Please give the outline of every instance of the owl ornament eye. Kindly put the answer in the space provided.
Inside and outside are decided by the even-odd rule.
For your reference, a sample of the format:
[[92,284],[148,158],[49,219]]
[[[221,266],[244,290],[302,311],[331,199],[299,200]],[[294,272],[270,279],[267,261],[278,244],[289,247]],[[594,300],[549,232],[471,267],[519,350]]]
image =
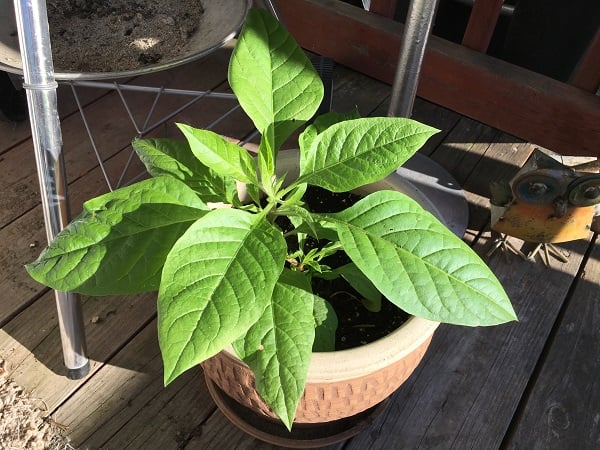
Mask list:
[[565,192],[565,189],[571,180],[568,176],[569,172],[550,169],[543,169],[526,173],[515,179],[513,185],[513,193],[515,198],[523,203],[539,205],[549,205]]
[[569,203],[575,206],[586,207],[600,204],[600,174],[591,174],[575,179],[568,187],[567,192]]

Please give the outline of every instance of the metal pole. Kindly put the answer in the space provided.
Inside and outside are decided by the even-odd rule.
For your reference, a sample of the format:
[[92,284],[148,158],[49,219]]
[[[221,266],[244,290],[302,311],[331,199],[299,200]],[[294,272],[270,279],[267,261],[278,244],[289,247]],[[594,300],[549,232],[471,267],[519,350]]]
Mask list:
[[[388,116],[411,118],[423,59],[439,0],[411,0],[406,20],[401,48],[392,90]],[[425,155],[416,152],[398,171],[405,179],[412,183],[428,197],[441,212],[446,225],[458,235],[462,237],[468,225],[468,206],[463,191],[459,188],[459,184],[447,170]]]
[[[68,222],[68,205],[62,148],[62,140],[57,105],[57,97],[50,43],[46,4],[44,0],[14,0],[14,6],[23,66],[24,86],[26,90],[39,182],[47,236],[49,242]],[[69,379],[77,379],[83,377],[89,372],[89,361],[86,355],[85,334],[79,297],[71,293],[55,291],[64,361]]]
[[417,89],[423,57],[439,0],[411,0],[407,16],[401,48],[388,112],[388,116],[410,117],[411,116]]

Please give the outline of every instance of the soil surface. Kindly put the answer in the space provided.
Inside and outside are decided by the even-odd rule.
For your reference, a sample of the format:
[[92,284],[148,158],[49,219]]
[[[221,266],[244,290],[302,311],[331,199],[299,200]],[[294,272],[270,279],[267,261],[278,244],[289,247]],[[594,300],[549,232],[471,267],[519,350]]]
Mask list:
[[[336,351],[355,347],[369,343],[386,336],[399,327],[408,319],[409,315],[386,299],[382,299],[381,312],[372,312],[365,308],[361,302],[361,296],[344,279],[326,280],[313,278],[313,291],[329,302],[333,307],[338,317],[338,327],[336,333]],[[317,213],[336,212],[343,210],[357,202],[361,197],[350,193],[334,193],[321,188],[310,186],[304,198],[310,210]],[[340,252],[322,261],[333,268],[349,263],[350,259],[344,252]],[[318,241],[310,245],[320,246],[325,244]]]
[[203,13],[201,0],[47,0],[47,8],[54,65],[59,71],[97,73],[106,72],[119,72],[136,69],[148,65],[171,60],[182,54],[186,44],[192,35],[198,31],[200,19]]

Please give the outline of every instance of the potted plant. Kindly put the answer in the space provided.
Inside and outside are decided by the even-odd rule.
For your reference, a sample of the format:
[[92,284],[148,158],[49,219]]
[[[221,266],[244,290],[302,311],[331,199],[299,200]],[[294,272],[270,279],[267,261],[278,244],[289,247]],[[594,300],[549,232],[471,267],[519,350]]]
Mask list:
[[[160,139],[135,139],[133,146],[153,177],[87,201],[82,214],[66,227],[27,269],[33,278],[53,288],[90,295],[124,294],[158,290],[158,329],[166,385],[188,369],[230,348],[253,372],[252,382],[270,409],[290,428],[304,389],[313,349],[332,350],[335,314],[329,303],[311,290],[314,281],[342,276],[347,279],[370,309],[379,309],[381,300],[407,312],[432,332],[431,321],[473,326],[498,324],[517,318],[500,283],[479,257],[431,214],[403,193],[376,189],[339,213],[315,212],[305,206],[304,195],[310,185],[334,192],[348,192],[383,179],[409,158],[437,130],[406,118],[360,118],[355,114],[326,113],[307,126],[298,137],[297,176],[278,170],[280,146],[315,114],[323,95],[323,86],[307,57],[285,29],[265,11],[253,8],[248,15],[231,58],[228,76],[232,89],[261,134],[257,157],[213,132],[178,124],[188,142]],[[333,254],[347,256],[348,262],[332,269],[325,261]],[[309,249],[303,244],[319,242]]]

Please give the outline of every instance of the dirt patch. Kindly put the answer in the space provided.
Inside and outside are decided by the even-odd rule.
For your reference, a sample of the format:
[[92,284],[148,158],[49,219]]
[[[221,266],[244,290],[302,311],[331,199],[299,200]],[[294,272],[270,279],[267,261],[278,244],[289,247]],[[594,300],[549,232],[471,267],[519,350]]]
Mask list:
[[63,71],[100,73],[133,70],[144,66],[174,59],[182,53],[191,36],[198,31],[200,19],[204,11],[200,0],[113,0],[109,2],[105,0],[47,0],[47,6],[54,66]]
[[74,449],[60,433],[60,428],[45,416],[43,402],[28,397],[18,385],[9,379],[4,367],[4,362],[0,359],[0,450],[28,449],[51,450],[70,450]]

